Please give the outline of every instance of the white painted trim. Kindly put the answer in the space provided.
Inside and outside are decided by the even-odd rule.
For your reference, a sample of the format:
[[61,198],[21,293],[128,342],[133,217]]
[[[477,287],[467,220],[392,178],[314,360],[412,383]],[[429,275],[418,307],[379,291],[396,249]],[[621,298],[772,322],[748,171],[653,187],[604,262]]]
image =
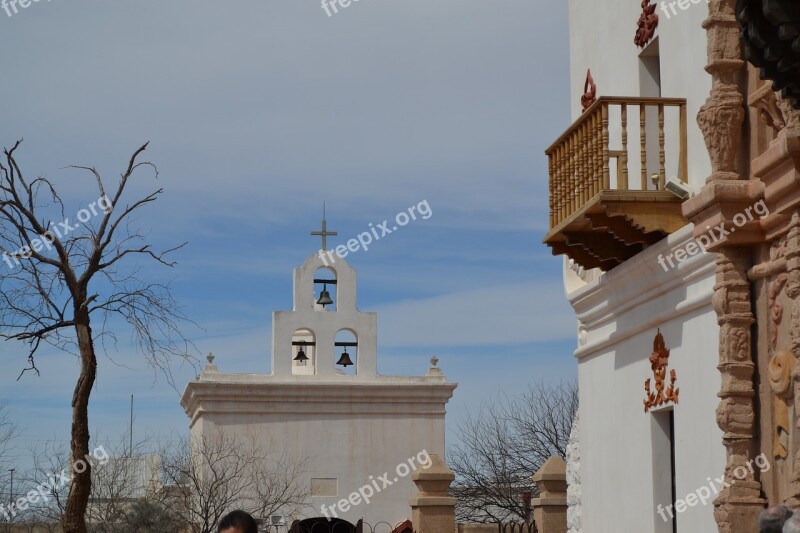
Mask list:
[[[693,240],[693,225],[689,224],[621,265],[568,294],[568,298],[579,322],[579,346],[573,354],[580,359],[616,344],[645,330],[650,329],[675,318],[705,307],[710,307],[713,293],[713,283],[702,283],[714,275],[717,254],[709,252],[695,254],[666,272],[658,262],[659,254],[665,255]],[[656,315],[632,315],[630,320],[620,321],[619,317],[645,303],[669,294],[680,288],[686,288],[686,297],[680,302]],[[606,334],[599,333],[601,327],[615,325],[614,331]],[[622,322],[625,328],[619,329]]]

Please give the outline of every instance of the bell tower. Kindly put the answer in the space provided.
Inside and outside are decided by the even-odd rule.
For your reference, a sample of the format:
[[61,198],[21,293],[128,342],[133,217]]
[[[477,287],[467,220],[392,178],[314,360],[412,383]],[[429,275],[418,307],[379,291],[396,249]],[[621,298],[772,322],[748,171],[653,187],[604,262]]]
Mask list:
[[[315,376],[336,379],[350,379],[361,380],[375,378],[377,374],[377,315],[373,312],[360,312],[356,305],[356,271],[343,259],[331,254],[314,253],[306,259],[302,265],[294,270],[293,311],[277,311],[273,313],[272,373],[274,377]],[[322,238],[322,252],[327,249],[327,237],[337,233],[327,231],[326,217],[323,217],[322,230],[311,233]]]
[[[193,444],[220,434],[228,438],[254,438],[283,453],[296,464],[303,464],[303,471],[297,474],[297,481],[309,487],[303,506],[278,510],[276,514],[291,515],[298,520],[326,521],[328,510],[336,509],[333,515],[350,523],[397,524],[409,519],[412,512],[408,502],[418,494],[412,479],[397,468],[413,458],[445,453],[445,409],[458,384],[448,381],[433,356],[430,368],[422,375],[377,375],[377,313],[357,310],[356,272],[345,260],[327,252],[327,237],[332,235],[323,217],[322,231],[313,233],[323,239],[322,247],[294,269],[292,310],[273,312],[272,373],[229,373],[224,370],[224,356],[213,360],[186,388],[180,401],[189,418]],[[344,508],[339,506],[373,474],[392,471],[400,475],[391,484],[391,490],[376,491],[370,501]],[[254,493],[242,497],[259,497]]]

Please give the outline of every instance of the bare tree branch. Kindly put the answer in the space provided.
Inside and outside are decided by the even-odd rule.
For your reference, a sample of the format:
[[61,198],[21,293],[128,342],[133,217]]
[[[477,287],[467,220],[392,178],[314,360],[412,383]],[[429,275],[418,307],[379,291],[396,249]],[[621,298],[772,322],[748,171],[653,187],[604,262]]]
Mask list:
[[452,488],[453,495],[457,498],[456,512],[458,520],[466,522],[498,522],[527,519],[522,496],[526,491],[535,496],[537,491],[531,477],[551,456],[558,455],[565,457],[568,437],[577,408],[577,386],[572,383],[546,384],[531,384],[525,393],[515,397],[499,396],[483,405],[477,413],[470,414],[457,428],[457,443],[448,450],[448,464],[457,476]]
[[[27,366],[21,370],[20,378],[30,371],[39,374],[35,356],[44,344],[77,355],[80,362],[80,374],[72,397],[73,419],[70,452],[74,458],[87,455],[89,445],[88,406],[97,371],[97,341],[104,350],[104,339],[115,339],[121,317],[132,330],[134,342],[155,372],[163,372],[172,386],[171,361],[176,360],[194,362],[195,349],[183,334],[182,325],[191,324],[174,299],[168,285],[149,281],[139,276],[138,259],[169,267],[176,265],[169,256],[186,244],[155,251],[146,241],[147,235],[133,225],[133,217],[162,194],[162,188],[138,198],[126,199],[127,187],[140,169],[151,169],[156,179],[159,173],[153,163],[138,160],[148,144],[135,150],[115,185],[111,198],[106,195],[106,185],[100,172],[94,166],[74,165],[67,168],[91,174],[101,196],[78,211],[76,223],[65,213],[65,206],[53,181],[43,176],[27,181],[14,155],[21,145],[19,140],[11,149],[4,149],[0,164],[0,338],[27,344]],[[86,533],[85,514],[90,495],[92,475],[91,468],[72,476],[61,524],[67,533]]]
[[295,458],[250,434],[237,438],[224,436],[221,431],[217,430],[209,434],[182,440],[179,446],[164,450],[163,459],[165,478],[175,487],[177,496],[170,507],[183,523],[191,524],[193,533],[212,533],[222,516],[233,509],[242,509],[258,518],[266,519],[271,514],[279,513],[292,517],[303,507],[308,495],[308,488],[298,482],[305,472],[308,460]]

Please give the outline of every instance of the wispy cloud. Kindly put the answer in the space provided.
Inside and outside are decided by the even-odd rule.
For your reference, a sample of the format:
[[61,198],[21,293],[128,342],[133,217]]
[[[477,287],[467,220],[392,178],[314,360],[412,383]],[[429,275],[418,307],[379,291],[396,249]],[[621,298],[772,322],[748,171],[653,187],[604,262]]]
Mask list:
[[575,336],[574,316],[566,302],[561,283],[545,282],[478,288],[431,298],[404,301],[379,307],[379,338],[382,345],[389,346],[416,346],[423,345],[436,346],[496,345],[570,338]]

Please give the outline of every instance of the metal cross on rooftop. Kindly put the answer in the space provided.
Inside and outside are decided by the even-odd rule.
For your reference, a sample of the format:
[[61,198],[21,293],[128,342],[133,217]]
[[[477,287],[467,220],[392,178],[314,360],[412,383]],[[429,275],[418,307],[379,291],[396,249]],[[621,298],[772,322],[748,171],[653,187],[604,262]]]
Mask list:
[[322,240],[322,250],[327,250],[327,236],[336,236],[338,232],[327,232],[327,225],[325,209],[325,203],[323,209],[323,213],[322,226],[321,231],[312,231],[311,234],[313,236],[321,236]]

